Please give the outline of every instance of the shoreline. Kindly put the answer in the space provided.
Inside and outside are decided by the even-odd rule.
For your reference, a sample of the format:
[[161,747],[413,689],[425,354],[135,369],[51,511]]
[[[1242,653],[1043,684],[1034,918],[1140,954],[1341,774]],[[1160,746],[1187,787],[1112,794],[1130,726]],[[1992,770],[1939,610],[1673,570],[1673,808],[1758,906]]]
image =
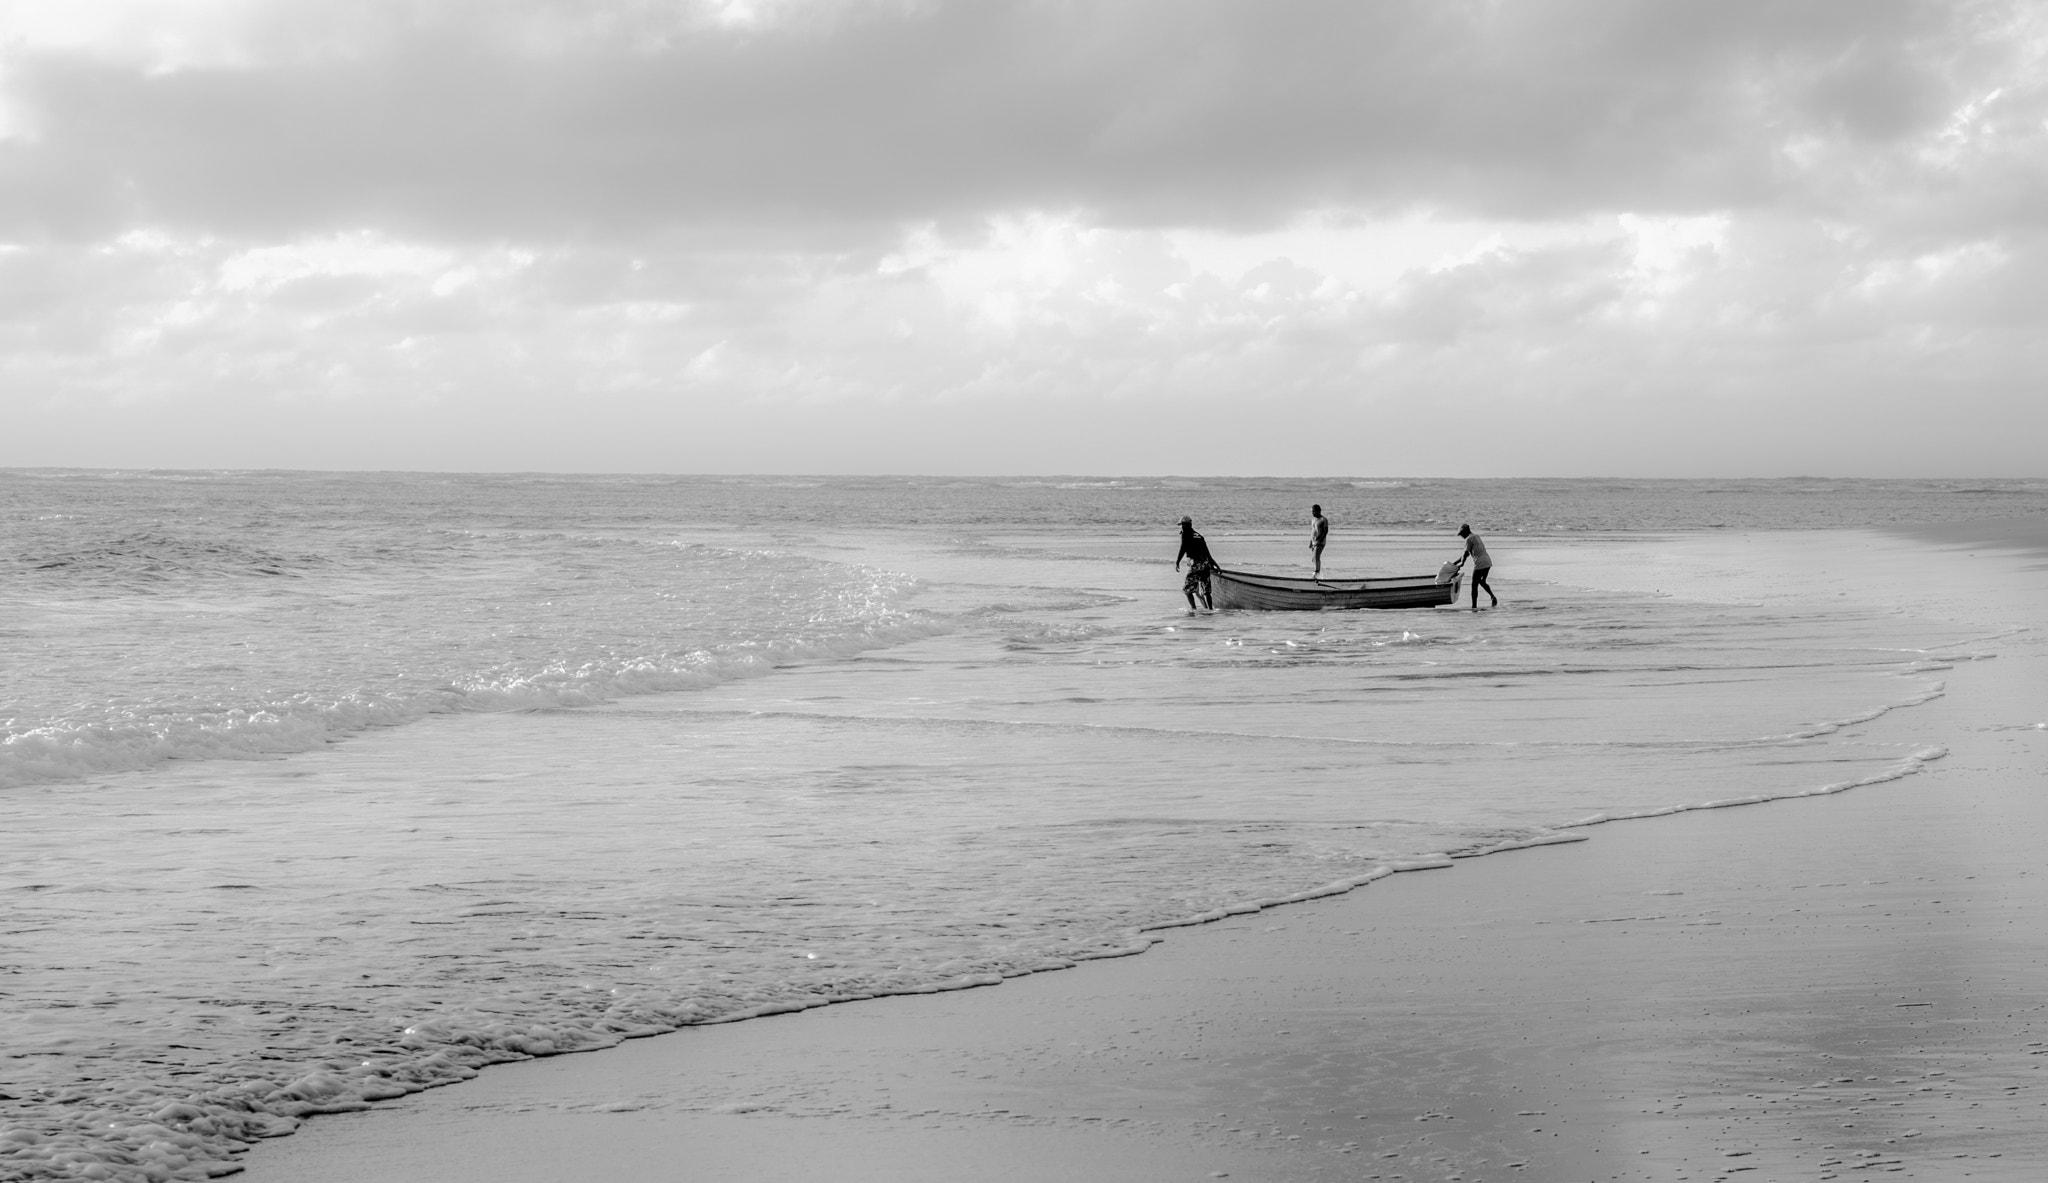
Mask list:
[[592,1174],[717,1179],[1043,1179],[1592,1178],[1833,1177],[1856,1168],[1927,1178],[2032,1178],[2048,1171],[2048,1094],[2038,1079],[2048,1056],[2048,877],[2034,872],[2048,819],[2036,788],[2048,754],[2039,689],[2048,679],[2039,641],[2020,641],[2007,655],[1951,671],[1948,693],[1918,709],[1938,713],[1951,751],[1917,775],[1836,793],[1653,816],[1608,840],[1459,860],[1453,876],[1392,875],[1359,890],[1215,921],[1154,944],[1147,953],[1007,980],[999,988],[887,997],[635,1040],[600,1057],[567,1056],[496,1067],[474,1081],[359,1114],[326,1116],[244,1158],[248,1180],[535,1180]]
[[[493,649],[463,640],[504,613],[550,632],[539,657],[631,634],[630,653],[660,649],[638,625],[683,605],[680,636],[810,637],[815,593],[865,622],[930,612],[955,622],[931,637],[848,660],[800,661],[772,676],[574,710],[450,713],[275,760],[193,760],[20,792],[15,982],[0,1173],[189,1177],[238,1172],[248,1146],[299,1124],[473,1075],[471,1070],[700,1024],[720,1014],[891,994],[923,994],[1147,947],[1174,922],[1222,917],[1284,929],[1299,910],[1259,907],[1348,889],[1393,865],[1498,849],[1596,833],[1576,825],[1837,789],[1925,759],[1946,738],[1917,703],[1995,666],[1970,664],[2041,640],[2041,580],[2010,547],[1952,550],[1870,526],[1847,530],[1545,532],[1518,543],[1505,613],[1246,615],[1188,628],[1158,603],[1166,565],[1153,537],[1046,528],[964,541],[909,520],[797,538],[769,553],[637,526],[650,502],[581,487],[510,498],[563,533],[474,534],[448,558],[476,587],[401,563],[324,575],[301,521],[340,521],[399,556],[412,533],[373,501],[428,491],[378,477],[368,501],[334,489],[285,498],[258,551],[307,555],[305,585],[244,620],[244,591],[282,586],[240,561],[252,539],[221,539],[230,558],[108,617],[62,610],[29,622],[80,644],[75,673],[194,724],[191,707],[247,671],[195,661],[215,647],[249,648],[322,711],[336,688],[403,675],[414,626],[465,643],[420,650],[490,674]],[[1571,489],[1550,516],[1577,521],[1639,504],[1678,517],[1713,511],[1660,491]],[[47,580],[59,606],[108,584],[88,537]],[[1930,505],[1928,491],[1887,485],[1853,502],[1763,499],[1771,513]],[[574,572],[599,612],[562,611],[533,572]],[[778,572],[774,597],[725,599],[730,562]],[[185,647],[159,648],[158,607],[174,602],[201,613]],[[101,534],[133,517],[130,491],[94,500],[78,491]],[[56,664],[23,666],[25,702],[42,702],[68,675]],[[350,628],[296,629],[330,602],[368,605]],[[1032,498],[994,493],[968,515],[1021,521]],[[1405,898],[1464,880],[1408,876],[1362,898]],[[1340,931],[1266,960],[1321,959],[1359,936]],[[448,504],[496,512],[512,491],[455,490]],[[213,535],[197,528],[142,552],[180,554]],[[226,478],[206,503],[248,502],[251,483]],[[652,498],[658,509],[726,497],[687,491]],[[363,662],[323,683],[321,653]],[[1412,553],[1391,534],[1358,553]],[[2038,697],[2038,674],[2002,705]]]

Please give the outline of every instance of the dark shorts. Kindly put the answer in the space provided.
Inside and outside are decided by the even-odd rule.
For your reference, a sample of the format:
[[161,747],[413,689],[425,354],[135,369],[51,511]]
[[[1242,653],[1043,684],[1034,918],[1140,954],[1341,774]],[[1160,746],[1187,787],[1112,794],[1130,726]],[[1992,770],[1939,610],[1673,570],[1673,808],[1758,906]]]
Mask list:
[[1191,594],[1199,592],[1206,596],[1210,589],[1210,574],[1214,569],[1213,564],[1192,564],[1184,580],[1184,593]]

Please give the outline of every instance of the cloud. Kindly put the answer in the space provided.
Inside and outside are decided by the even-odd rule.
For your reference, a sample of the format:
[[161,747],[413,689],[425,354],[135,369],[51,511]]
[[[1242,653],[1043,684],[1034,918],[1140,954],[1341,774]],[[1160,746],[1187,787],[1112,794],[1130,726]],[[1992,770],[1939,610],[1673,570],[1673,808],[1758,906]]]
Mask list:
[[[1797,157],[1904,150],[1939,132],[1973,99],[1970,83],[2027,65],[1992,8],[1864,0],[1799,5],[1571,0],[1517,5],[1465,2],[1240,4],[1178,0],[1109,6],[1021,3],[792,7],[774,24],[688,22],[658,30],[625,18],[572,25],[565,9],[451,5],[290,34],[252,17],[244,46],[182,67],[73,49],[18,53],[8,71],[11,105],[32,133],[6,149],[6,225],[87,237],[127,220],[219,233],[293,234],[371,224],[433,237],[615,235],[711,225],[882,226],[1038,209],[1082,210],[1111,225],[1275,226],[1307,208],[1397,209],[1413,205],[1486,216],[1566,216],[1591,209],[1696,212],[1829,197]],[[2039,112],[2037,93],[2004,101]]]
[[[1908,424],[1915,389],[2004,424],[2038,422],[2048,195],[2048,37],[2033,5],[1900,0],[1241,3],[485,3],[131,3],[0,10],[0,391],[38,429],[15,433],[0,463],[267,463],[348,466],[986,470],[1281,469],[1556,471],[1568,463],[1689,463],[1707,473],[1787,452],[1777,436],[1726,427],[1733,413],[1836,426],[1810,440],[1839,470],[1940,437],[1953,464],[2034,463],[2004,430],[1990,453],[1970,448],[1967,415],[1935,432]],[[1271,443],[1207,425],[1252,411],[1286,424],[1345,424],[1309,442]]]

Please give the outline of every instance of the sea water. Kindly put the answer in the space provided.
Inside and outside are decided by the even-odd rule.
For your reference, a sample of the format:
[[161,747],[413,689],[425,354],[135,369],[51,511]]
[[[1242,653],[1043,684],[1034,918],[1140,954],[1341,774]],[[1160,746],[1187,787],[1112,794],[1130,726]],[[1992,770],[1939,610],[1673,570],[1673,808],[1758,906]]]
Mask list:
[[[1351,887],[1404,866],[1578,837],[1602,820],[1840,789],[1910,774],[1941,752],[1940,736],[1859,726],[1930,699],[1954,661],[1994,655],[2011,629],[1931,601],[1841,587],[1812,556],[1887,544],[1873,526],[2043,512],[2043,482],[1155,481],[629,478],[35,471],[0,475],[0,1178],[198,1178],[231,1170],[235,1148],[301,1120],[461,1079],[492,1062],[603,1046],[636,1035],[882,994],[950,989],[1142,950],[1162,929]],[[1460,521],[1488,536],[1500,610],[1189,615],[1172,562],[1178,516],[1192,513],[1225,566],[1305,574],[1309,502],[1336,522],[1325,569],[1334,576],[1424,574],[1458,553]]]

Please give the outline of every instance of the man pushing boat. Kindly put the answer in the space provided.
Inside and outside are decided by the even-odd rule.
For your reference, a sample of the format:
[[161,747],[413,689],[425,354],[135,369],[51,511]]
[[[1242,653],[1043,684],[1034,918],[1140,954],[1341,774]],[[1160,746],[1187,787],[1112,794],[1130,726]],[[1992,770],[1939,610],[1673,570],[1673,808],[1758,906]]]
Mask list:
[[1180,548],[1175,561],[1176,572],[1184,558],[1191,562],[1183,587],[1191,613],[1197,609],[1197,593],[1201,597],[1201,606],[1213,610],[1213,597],[1209,576],[1216,566],[1203,536],[1195,530],[1190,516],[1184,516],[1180,521]]
[[1465,541],[1465,551],[1456,562],[1461,569],[1467,557],[1475,561],[1471,587],[1472,611],[1478,611],[1477,597],[1480,590],[1485,589],[1491,602],[1490,606],[1497,607],[1499,602],[1488,581],[1492,561],[1485,545],[1479,535],[1473,532],[1468,524],[1462,524],[1458,533]]

